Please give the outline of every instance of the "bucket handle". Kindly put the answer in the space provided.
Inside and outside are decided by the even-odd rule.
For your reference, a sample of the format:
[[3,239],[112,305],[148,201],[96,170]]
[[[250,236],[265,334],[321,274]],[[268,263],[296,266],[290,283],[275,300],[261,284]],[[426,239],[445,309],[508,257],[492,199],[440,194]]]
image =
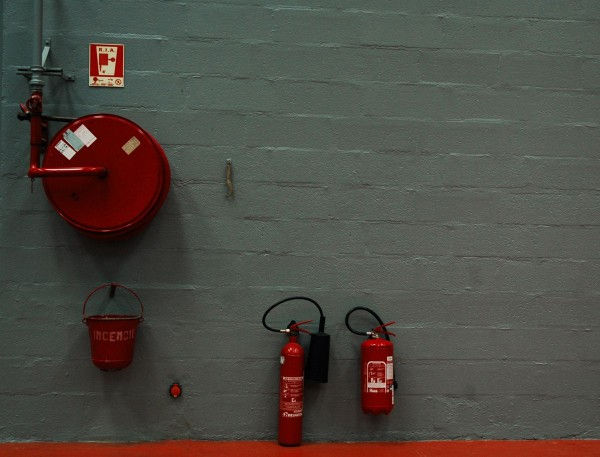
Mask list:
[[88,316],[86,316],[86,307],[89,300],[94,294],[100,290],[110,286],[111,288],[110,293],[110,297],[114,297],[114,292],[117,287],[123,288],[132,294],[137,300],[140,306],[141,312],[138,317],[143,322],[143,315],[144,311],[143,304],[137,293],[122,284],[112,282],[103,284],[97,287],[89,293],[85,300],[83,304],[83,308],[82,312],[83,316],[82,321],[86,323]]

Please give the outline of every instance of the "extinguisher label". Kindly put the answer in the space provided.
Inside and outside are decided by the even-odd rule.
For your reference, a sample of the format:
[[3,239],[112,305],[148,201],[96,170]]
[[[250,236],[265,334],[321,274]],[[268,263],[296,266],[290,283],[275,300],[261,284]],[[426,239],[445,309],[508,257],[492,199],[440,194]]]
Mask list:
[[302,417],[303,411],[303,376],[296,376],[290,377],[283,376],[281,380],[280,407],[281,415],[288,418],[297,417]]
[[369,392],[376,392],[381,391],[385,392],[387,385],[387,366],[386,362],[382,361],[369,361],[367,364],[367,388]]

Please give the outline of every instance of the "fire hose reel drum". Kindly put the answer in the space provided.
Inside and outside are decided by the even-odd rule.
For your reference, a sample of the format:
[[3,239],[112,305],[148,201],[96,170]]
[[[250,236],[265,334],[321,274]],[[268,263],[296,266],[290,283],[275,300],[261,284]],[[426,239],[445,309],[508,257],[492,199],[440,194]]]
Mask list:
[[79,118],[67,125],[55,135],[48,146],[43,163],[44,168],[99,166],[106,168],[108,174],[104,177],[90,176],[43,177],[44,188],[48,198],[58,213],[70,224],[88,236],[109,239],[125,237],[142,229],[151,221],[166,199],[170,185],[170,170],[167,158],[160,144],[147,132],[130,120],[111,114],[94,114]]

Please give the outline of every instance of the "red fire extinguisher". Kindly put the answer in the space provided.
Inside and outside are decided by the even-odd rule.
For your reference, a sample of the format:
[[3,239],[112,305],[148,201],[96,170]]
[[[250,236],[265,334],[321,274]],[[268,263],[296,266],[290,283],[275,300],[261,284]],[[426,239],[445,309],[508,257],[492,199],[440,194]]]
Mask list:
[[[307,380],[323,383],[327,382],[330,336],[324,333],[325,319],[321,308],[317,302],[307,297],[289,297],[274,304],[264,313],[262,321],[265,328],[271,331],[287,334],[289,339],[282,349],[280,355],[279,402],[278,427],[278,441],[281,446],[297,446],[301,444],[302,438],[302,429],[304,386],[305,374]],[[300,326],[312,322],[311,320],[299,322],[291,321],[285,329],[277,329],[270,326],[266,323],[267,315],[276,307],[285,302],[298,299],[306,300],[316,305],[320,312],[319,331],[313,334]],[[305,350],[298,341],[300,331],[311,335],[311,339],[308,358],[305,371]]]
[[[394,404],[394,394],[397,384],[395,377],[393,357],[393,344],[390,339],[390,335],[396,336],[385,328],[395,322],[384,323],[376,313],[368,308],[359,306],[352,309],[346,315],[345,322],[347,327],[352,333],[369,336],[361,345],[361,406],[364,413],[371,414],[388,414],[392,411]],[[361,309],[371,314],[381,324],[370,331],[356,331],[349,324],[350,314]]]

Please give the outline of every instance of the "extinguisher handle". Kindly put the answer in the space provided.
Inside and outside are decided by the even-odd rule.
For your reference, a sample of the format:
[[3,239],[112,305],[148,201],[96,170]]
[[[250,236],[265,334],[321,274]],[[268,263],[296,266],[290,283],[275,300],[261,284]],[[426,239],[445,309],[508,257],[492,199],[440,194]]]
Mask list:
[[387,331],[386,327],[390,325],[395,324],[395,321],[391,321],[384,324],[378,326],[373,329],[374,334],[375,333],[381,333],[387,335],[396,336],[396,334],[392,332]]
[[88,316],[86,316],[86,308],[87,304],[91,297],[99,291],[107,287],[111,287],[110,294],[111,299],[114,295],[115,288],[119,287],[124,289],[131,293],[137,300],[140,306],[141,311],[138,317],[142,322],[143,318],[144,310],[143,304],[138,294],[131,289],[123,285],[118,283],[110,282],[101,285],[92,290],[88,295],[85,300],[83,304],[83,308],[82,312],[83,318],[82,320],[85,322]]
[[314,321],[312,320],[306,320],[300,322],[291,324],[286,330],[288,330],[292,333],[297,332],[302,332],[307,334],[311,333],[307,330],[299,326],[309,323]]

